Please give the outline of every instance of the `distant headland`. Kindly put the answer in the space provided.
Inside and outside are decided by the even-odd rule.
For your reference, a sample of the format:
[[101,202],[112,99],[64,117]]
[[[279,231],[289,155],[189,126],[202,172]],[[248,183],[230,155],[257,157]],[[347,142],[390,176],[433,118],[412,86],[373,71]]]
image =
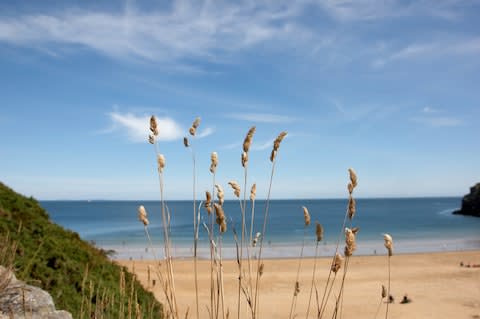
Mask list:
[[470,193],[464,196],[462,200],[462,204],[461,209],[453,212],[453,214],[466,215],[480,217],[480,183],[476,184],[470,188]]

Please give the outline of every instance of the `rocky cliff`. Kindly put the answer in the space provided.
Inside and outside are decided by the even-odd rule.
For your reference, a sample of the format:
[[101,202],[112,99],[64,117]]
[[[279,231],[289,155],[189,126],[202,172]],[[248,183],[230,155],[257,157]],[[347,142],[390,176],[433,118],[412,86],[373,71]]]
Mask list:
[[454,212],[452,214],[469,215],[479,217],[480,217],[480,183],[477,183],[477,184],[470,188],[470,193],[468,194],[463,197],[461,209]]
[[71,314],[65,311],[60,310],[56,310],[52,297],[45,291],[37,287],[25,284],[23,281],[17,280],[14,274],[0,265],[0,319],[9,318],[22,319],[26,318],[37,319],[72,319]]

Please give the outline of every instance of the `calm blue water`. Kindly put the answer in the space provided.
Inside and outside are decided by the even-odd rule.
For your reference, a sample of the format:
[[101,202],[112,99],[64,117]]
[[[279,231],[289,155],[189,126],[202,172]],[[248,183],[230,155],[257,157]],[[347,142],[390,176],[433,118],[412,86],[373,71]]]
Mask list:
[[[461,198],[407,198],[403,199],[357,199],[357,213],[351,225],[361,228],[357,238],[358,254],[385,254],[382,233],[389,233],[394,237],[395,253],[415,252],[427,252],[466,249],[480,249],[480,218],[452,215],[451,212],[459,207]],[[142,225],[137,218],[137,209],[139,205],[144,205],[148,212],[151,223],[149,227],[158,254],[161,255],[162,233],[160,202],[154,201],[42,201],[42,205],[50,214],[53,221],[80,234],[86,240],[93,241],[102,248],[116,250],[116,258],[152,258],[151,251],[146,251],[147,243]],[[293,257],[298,256],[304,232],[304,226],[302,206],[309,208],[313,223],[307,230],[306,255],[314,255],[315,233],[314,221],[318,220],[325,228],[325,238],[321,245],[321,254],[332,254],[335,248],[334,243],[339,235],[347,202],[346,200],[275,200],[271,202],[264,247],[264,256],[273,257]],[[171,212],[171,227],[173,250],[176,257],[188,257],[192,255],[193,221],[192,201],[168,201],[168,206]],[[238,201],[226,201],[224,207],[229,223],[228,231],[224,235],[224,257],[233,258],[235,254],[232,229],[232,224],[240,232],[239,228],[241,217]],[[261,231],[265,201],[256,201],[254,232]],[[206,232],[202,226],[200,230],[200,256],[207,258],[209,254],[209,246]],[[201,217],[203,222],[208,220],[206,212],[202,210]],[[247,221],[250,226],[250,208],[247,204]]]

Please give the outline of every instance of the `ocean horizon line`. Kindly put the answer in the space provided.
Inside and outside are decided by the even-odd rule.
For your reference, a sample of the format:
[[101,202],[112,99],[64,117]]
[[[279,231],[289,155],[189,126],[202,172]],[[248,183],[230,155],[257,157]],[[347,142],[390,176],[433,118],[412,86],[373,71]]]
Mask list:
[[[464,195],[451,195],[445,196],[441,195],[411,196],[401,196],[374,196],[370,197],[366,196],[356,196],[355,198],[358,200],[378,200],[405,199],[447,199],[461,199]],[[83,198],[81,199],[36,199],[40,202],[64,201],[67,202],[113,202],[111,201],[120,202],[159,202],[161,199],[93,199]],[[270,198],[270,201],[295,201],[304,200],[308,201],[317,200],[348,200],[348,197],[336,197],[314,198],[303,198]],[[190,199],[165,199],[165,201],[172,202],[190,202],[194,200]],[[228,198],[224,201],[233,202],[237,202],[238,198]],[[255,201],[266,201],[266,198],[256,198]],[[203,199],[197,197],[196,201],[198,202],[203,201]],[[240,198],[242,200],[244,198]]]

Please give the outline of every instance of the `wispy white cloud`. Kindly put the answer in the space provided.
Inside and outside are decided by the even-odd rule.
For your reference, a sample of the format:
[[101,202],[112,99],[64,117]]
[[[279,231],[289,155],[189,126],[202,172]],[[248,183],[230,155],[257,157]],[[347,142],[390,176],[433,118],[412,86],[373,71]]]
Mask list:
[[444,116],[422,116],[420,117],[413,117],[411,120],[418,123],[434,127],[453,127],[460,126],[464,124],[463,121],[457,118]]
[[288,123],[297,120],[293,117],[284,115],[265,113],[232,113],[224,115],[228,118],[245,121],[261,123]]
[[[273,40],[290,43],[310,32],[293,21],[303,8],[285,1],[271,2],[244,2],[239,4],[215,2],[174,1],[169,9],[147,11],[142,11],[130,6],[123,12],[96,12],[80,10],[58,11],[46,14],[31,14],[13,17],[0,17],[0,41],[27,47],[46,50],[53,53],[65,46],[83,46],[101,54],[117,58],[136,59],[159,62],[179,61],[186,57],[193,59],[200,58],[204,61],[217,62],[223,59],[223,55],[231,53]],[[183,64],[183,67],[192,67]]]
[[230,150],[234,149],[239,148],[242,146],[242,142],[238,141],[239,142],[236,142],[224,145],[221,148],[223,149]]
[[270,140],[258,143],[255,143],[255,142],[252,144],[251,149],[255,151],[259,151],[267,149],[273,147],[273,144],[274,138],[273,138]]
[[196,136],[198,138],[204,138],[211,135],[215,132],[215,129],[210,127],[206,127],[205,129],[199,132]]
[[346,22],[359,21],[367,21],[396,18],[415,16],[423,16],[434,17],[442,19],[452,20],[456,19],[463,14],[461,6],[461,2],[456,0],[444,1],[429,0],[415,1],[407,3],[403,1],[395,0],[319,0],[313,1],[319,5],[334,18],[340,21]]
[[476,57],[480,52],[480,37],[475,37],[471,38],[450,40],[452,39],[444,39],[435,41],[431,41],[423,43],[418,43],[410,44],[399,49],[390,50],[385,56],[376,58],[372,63],[372,67],[382,67],[390,63],[402,61],[438,58],[448,56],[469,56]]
[[[132,113],[121,113],[116,111],[107,114],[111,122],[111,127],[103,133],[117,133],[119,132],[125,135],[131,142],[144,142],[147,140],[149,131],[149,120],[150,116],[144,115],[136,115]],[[170,141],[180,139],[183,131],[180,125],[172,119],[168,117],[157,117],[157,121],[159,129],[158,141]]]

